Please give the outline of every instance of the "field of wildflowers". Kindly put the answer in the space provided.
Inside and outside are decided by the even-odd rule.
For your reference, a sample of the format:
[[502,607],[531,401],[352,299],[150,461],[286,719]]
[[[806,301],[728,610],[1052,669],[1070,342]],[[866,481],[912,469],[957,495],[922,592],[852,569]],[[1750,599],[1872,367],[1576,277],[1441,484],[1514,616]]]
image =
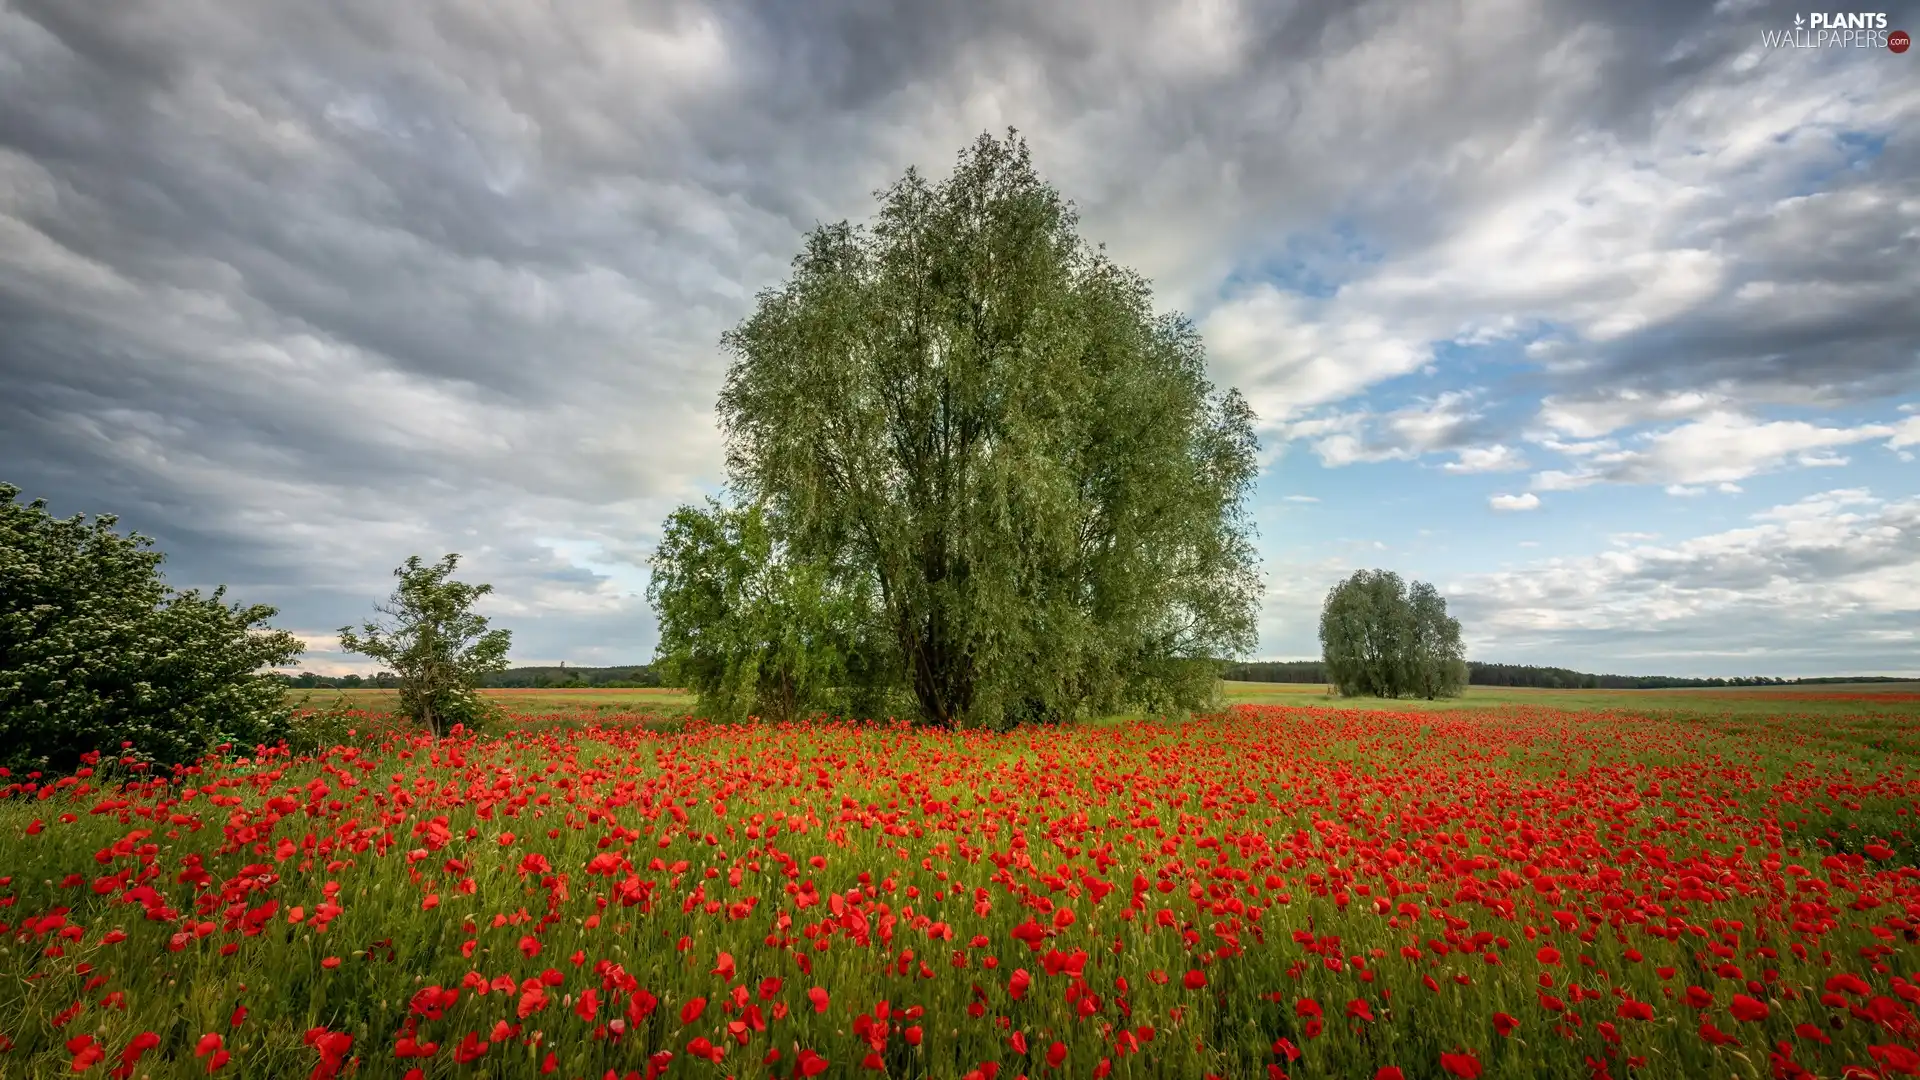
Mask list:
[[349,737],[312,755],[276,750],[162,773],[106,757],[77,777],[0,777],[0,1076],[333,1077],[1143,1077],[1893,1076],[1920,1073],[1920,882],[1912,817],[1920,792],[1912,719],[1838,701],[1808,717],[1656,716],[1511,707],[1419,713],[1254,705],[1186,724],[1137,721],[985,735],[849,725],[728,727],[617,716],[527,719],[498,737],[425,739],[362,716]]

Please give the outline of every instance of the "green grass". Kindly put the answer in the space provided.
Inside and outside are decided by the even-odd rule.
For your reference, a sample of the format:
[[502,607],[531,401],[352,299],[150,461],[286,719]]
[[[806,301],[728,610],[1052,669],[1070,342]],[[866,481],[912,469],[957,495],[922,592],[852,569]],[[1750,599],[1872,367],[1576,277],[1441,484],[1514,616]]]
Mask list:
[[[492,688],[479,691],[486,698],[511,712],[532,715],[579,712],[608,713],[620,712],[682,714],[694,706],[694,695],[684,690],[672,688]],[[391,710],[397,703],[397,690],[354,687],[350,689],[289,689],[286,697],[295,707],[317,709],[348,708],[372,711]]]
[[[1874,683],[1792,687],[1638,690],[1561,690],[1470,686],[1461,697],[1439,700],[1348,698],[1328,694],[1321,684],[1224,682],[1222,701],[1228,705],[1276,705],[1396,711],[1458,711],[1503,706],[1526,706],[1578,712],[1626,710],[1635,712],[1765,716],[1787,711],[1801,716],[1879,715],[1920,718],[1920,684]],[[495,688],[480,692],[510,712],[531,715],[574,713],[627,713],[681,716],[694,708],[695,696],[678,688]],[[397,703],[397,691],[372,688],[347,689],[291,689],[286,699],[300,708],[323,709],[338,707],[372,711],[390,710]],[[1141,719],[1137,713],[1111,718],[1115,720]]]
[[[1856,974],[1892,1003],[1916,967],[1913,942],[1889,926],[1920,904],[1912,830],[1920,770],[1913,702],[1807,700],[1629,692],[1487,691],[1462,703],[1311,702],[1315,689],[1241,684],[1229,695],[1294,703],[1183,723],[1120,722],[990,734],[867,727],[600,723],[568,702],[659,691],[510,691],[539,719],[474,742],[382,741],[309,759],[223,762],[170,783],[120,787],[124,772],[0,801],[0,1036],[0,1076],[71,1076],[69,1039],[97,1036],[109,1056],[86,1075],[103,1075],[142,1031],[160,1039],[131,1075],[169,1080],[205,1075],[194,1045],[218,1033],[234,1058],[219,1077],[308,1076],[322,1060],[305,1038],[315,1026],[352,1037],[353,1078],[536,1077],[550,1052],[556,1080],[625,1076],[670,1051],[669,1077],[787,1078],[800,1048],[826,1055],[829,1076],[961,1077],[983,1060],[1000,1062],[1001,1077],[1084,1078],[1105,1058],[1118,1078],[1265,1076],[1279,1038],[1300,1048],[1291,1076],[1441,1076],[1441,1053],[1472,1050],[1489,1080],[1587,1074],[1587,1057],[1640,1077],[1768,1076],[1767,1052],[1782,1040],[1815,1072],[1832,1077],[1893,1037],[1817,999],[1834,973]],[[462,995],[438,1018],[408,1008],[423,986],[459,987],[473,973],[513,989]],[[620,1034],[606,1024],[627,1012],[626,975],[660,1004]],[[439,1050],[423,1060],[393,1056],[409,1024]],[[768,1013],[733,1038],[733,989]],[[884,1002],[890,1013],[878,1052],[854,1028]],[[1729,1013],[1736,992],[1767,1004],[1767,1019],[1745,1024]],[[1788,902],[1813,899],[1822,927],[1795,931]],[[1297,1001],[1323,1006],[1326,1031],[1310,1038]],[[1651,1022],[1618,1016],[1621,995],[1652,1004]],[[1703,1017],[1738,1040],[1717,1048],[1697,1035]],[[722,1064],[693,1059],[696,1038],[728,1048]],[[1718,975],[1709,944],[1726,949],[1742,976]],[[647,884],[647,904],[623,903],[620,882]],[[1031,950],[1014,933],[1031,919],[1047,936]],[[1703,1012],[1676,997],[1691,985],[1713,997]],[[485,1051],[470,1065],[452,1059],[469,1036]],[[342,910],[316,928],[330,882]],[[1130,1048],[1118,1036],[1145,1025],[1158,1037]],[[1346,1020],[1352,1000],[1369,1002],[1375,1021]],[[1494,1033],[1496,1012],[1521,1020],[1513,1037]],[[1042,1057],[1056,1039],[1069,1049],[1062,1070]],[[1030,992],[1013,997],[1013,969],[1031,972]],[[816,1014],[805,994],[818,985],[833,1004]],[[1568,1012],[1542,1005],[1541,973]],[[590,870],[601,855],[622,860],[610,876]],[[1832,1046],[1795,1034],[1814,1023]],[[1877,970],[1861,949],[1891,949]]]
[[1811,715],[1837,715],[1867,712],[1920,717],[1920,684],[1870,683],[1788,687],[1725,688],[1686,688],[1651,690],[1572,690],[1471,686],[1460,697],[1438,700],[1351,698],[1329,695],[1321,684],[1225,682],[1224,697],[1229,704],[1267,704],[1414,711],[1480,709],[1496,706],[1530,706],[1570,711],[1703,712],[1767,716],[1785,710]]

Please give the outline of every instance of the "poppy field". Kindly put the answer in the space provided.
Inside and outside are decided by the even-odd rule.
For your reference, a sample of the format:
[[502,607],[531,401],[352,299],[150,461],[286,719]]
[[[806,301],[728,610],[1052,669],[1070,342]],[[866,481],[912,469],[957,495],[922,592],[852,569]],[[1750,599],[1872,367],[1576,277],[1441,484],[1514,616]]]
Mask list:
[[623,716],[530,717],[493,736],[429,739],[364,716],[348,738],[312,754],[270,749],[163,771],[105,756],[74,777],[0,776],[0,1076],[189,1077],[906,1077],[1885,1077],[1920,1074],[1920,871],[1915,868],[1920,749],[1905,711],[1828,702],[1807,716],[1783,699],[1774,714],[1572,712],[1522,706],[1425,712],[1250,705],[1189,723],[1134,721],[982,734],[849,724],[723,726]]

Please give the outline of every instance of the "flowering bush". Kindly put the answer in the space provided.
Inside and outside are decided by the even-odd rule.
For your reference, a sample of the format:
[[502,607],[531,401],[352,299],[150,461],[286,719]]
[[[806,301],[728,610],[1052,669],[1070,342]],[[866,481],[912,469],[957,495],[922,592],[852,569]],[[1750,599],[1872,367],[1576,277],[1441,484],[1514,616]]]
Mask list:
[[0,765],[70,769],[90,748],[125,746],[144,756],[166,762],[190,760],[221,742],[248,747],[276,740],[288,716],[279,684],[260,669],[293,661],[302,647],[290,634],[265,628],[276,609],[226,603],[223,589],[209,595],[167,588],[158,572],[162,557],[144,536],[114,532],[115,517],[54,519],[41,501],[19,504],[17,488],[0,483]]
[[1825,741],[1791,721],[1717,723],[1527,710],[1430,714],[1246,708],[1192,725],[1134,723],[983,734],[840,725],[691,725],[666,733],[625,718],[516,730],[497,740],[391,733],[376,741],[122,774],[0,780],[0,1072],[8,1075],[657,1078],[671,1076],[1197,1077],[1896,1076],[1920,1071],[1919,879],[1905,826],[1920,788],[1903,759],[1853,757],[1844,717]]

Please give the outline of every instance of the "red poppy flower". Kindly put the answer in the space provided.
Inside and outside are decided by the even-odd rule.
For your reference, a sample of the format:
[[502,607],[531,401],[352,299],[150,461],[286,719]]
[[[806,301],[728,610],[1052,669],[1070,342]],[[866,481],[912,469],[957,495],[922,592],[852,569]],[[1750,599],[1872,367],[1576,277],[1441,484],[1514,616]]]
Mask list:
[[1707,1018],[1703,1017],[1698,1032],[1701,1038],[1711,1044],[1716,1045],[1738,1044],[1741,1040],[1736,1036],[1722,1031]]
[[1863,996],[1871,993],[1871,986],[1854,973],[1841,973],[1831,976],[1826,980],[1824,988],[1830,992],[1848,993]]
[[1631,1019],[1649,1021],[1653,1020],[1653,1011],[1650,1004],[1631,999],[1624,999],[1616,1010],[1616,1015],[1623,1019]]
[[1868,1054],[1889,1072],[1911,1076],[1920,1074],[1920,1054],[1908,1047],[1894,1044],[1868,1046]]

